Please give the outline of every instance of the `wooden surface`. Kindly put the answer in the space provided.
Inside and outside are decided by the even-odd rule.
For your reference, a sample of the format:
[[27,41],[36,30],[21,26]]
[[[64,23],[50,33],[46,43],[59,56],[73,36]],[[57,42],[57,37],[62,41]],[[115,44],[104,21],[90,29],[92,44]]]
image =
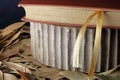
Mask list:
[[21,3],[19,4],[32,4],[47,5],[54,5],[67,6],[71,6],[84,7],[99,8],[115,9],[120,9],[120,1],[118,0],[117,1],[111,0],[21,0]]

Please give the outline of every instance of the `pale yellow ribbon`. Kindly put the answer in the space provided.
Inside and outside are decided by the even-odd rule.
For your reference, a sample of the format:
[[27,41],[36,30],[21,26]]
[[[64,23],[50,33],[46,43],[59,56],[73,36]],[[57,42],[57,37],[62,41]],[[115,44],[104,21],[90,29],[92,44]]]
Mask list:
[[90,68],[88,74],[88,76],[92,76],[94,73],[95,69],[98,56],[100,46],[101,36],[101,32],[103,17],[103,12],[101,11],[95,11],[94,13],[90,15],[81,28],[78,34],[76,42],[74,47],[73,54],[73,67],[78,68],[80,67],[80,61],[79,63],[80,58],[79,60],[80,56],[78,55],[80,55],[79,50],[80,50],[80,46],[85,33],[85,31],[88,25],[95,15],[98,14],[97,27],[96,25],[97,29],[96,27],[96,33],[95,38],[93,51],[91,63]]
[[93,50],[91,63],[90,68],[88,74],[89,77],[93,76],[93,75],[95,71],[96,63],[97,63],[98,55],[100,49],[101,37],[101,33],[103,20],[103,12],[102,11],[98,13],[98,17],[96,29],[96,33],[95,37],[94,46]]

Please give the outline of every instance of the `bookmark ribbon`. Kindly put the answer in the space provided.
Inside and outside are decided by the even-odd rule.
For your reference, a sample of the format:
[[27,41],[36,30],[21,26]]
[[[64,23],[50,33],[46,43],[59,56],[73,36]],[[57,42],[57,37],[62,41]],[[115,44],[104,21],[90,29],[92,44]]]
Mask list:
[[90,68],[88,74],[88,76],[92,76],[94,73],[97,61],[99,51],[100,47],[101,36],[101,32],[103,20],[103,12],[101,11],[95,11],[94,13],[90,15],[81,28],[78,34],[77,39],[75,43],[74,49],[73,52],[73,67],[78,68],[80,68],[80,60],[79,62],[80,58],[80,55],[79,57],[80,53],[79,52],[82,41],[83,38],[87,27],[90,22],[93,18],[94,16],[98,14],[98,18],[96,28],[96,32],[94,44],[93,50],[91,63]]

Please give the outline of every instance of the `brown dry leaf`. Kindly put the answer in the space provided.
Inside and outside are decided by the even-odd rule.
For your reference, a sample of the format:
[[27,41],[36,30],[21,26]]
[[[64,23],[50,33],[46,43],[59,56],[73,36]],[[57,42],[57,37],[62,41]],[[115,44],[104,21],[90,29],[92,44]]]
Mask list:
[[21,30],[15,34],[4,47],[6,47],[12,43],[15,39],[17,39],[21,32]]
[[2,80],[18,80],[18,78],[11,74],[5,73],[4,74],[4,79]]
[[43,68],[47,67],[41,64],[41,63],[34,59],[29,56],[26,56],[22,54],[18,54],[19,56],[31,61],[33,63],[36,65],[40,66],[41,67],[45,67]]
[[3,44],[7,42],[8,42],[9,39],[15,34],[16,34],[16,31],[13,32],[1,39],[0,38],[0,43]]
[[5,59],[11,56],[15,55],[19,53],[19,48],[17,47],[15,47],[11,49],[8,49],[2,53],[1,53],[0,57],[0,61]]
[[24,72],[18,71],[21,76],[23,79],[24,80],[29,80],[26,76],[26,74]]
[[[62,78],[64,77],[60,75],[59,76],[59,72],[61,72],[61,70],[53,68],[47,68],[49,67],[44,68],[46,67],[42,67],[40,68],[39,69],[39,75],[42,77],[49,78],[51,80],[58,80]],[[37,74],[38,74],[38,73],[37,72]]]
[[16,63],[8,62],[3,62],[3,64],[7,66],[9,68],[14,70],[18,70],[23,72],[31,74],[31,71],[26,67]]
[[10,44],[9,46],[5,47],[5,49],[7,49],[15,45],[16,44],[21,40],[19,38],[17,39]]
[[88,80],[89,79],[88,75],[85,74],[77,71],[64,71],[60,72],[60,74],[61,75],[71,80]]
[[[22,57],[25,57],[23,58],[31,61],[29,65],[29,68],[33,70],[32,73],[32,75],[33,73],[35,77],[39,80],[44,79],[45,80],[45,78],[52,80],[58,80],[64,77],[60,75],[59,76],[59,72],[63,71],[55,68],[48,67],[43,65],[29,56],[26,55],[26,56],[22,54],[18,54]],[[26,61],[26,63],[27,63],[27,62]]]
[[13,32],[13,31],[18,29],[22,27],[26,22],[18,22],[13,24],[12,24],[7,27],[1,31],[2,38],[3,37],[4,37],[8,35]]
[[[102,73],[98,74],[96,74],[90,79],[89,80],[120,80],[120,65],[117,66],[117,67]],[[59,73],[64,76],[65,77],[66,77],[71,80],[88,80],[88,77],[86,74],[75,71],[64,71]]]

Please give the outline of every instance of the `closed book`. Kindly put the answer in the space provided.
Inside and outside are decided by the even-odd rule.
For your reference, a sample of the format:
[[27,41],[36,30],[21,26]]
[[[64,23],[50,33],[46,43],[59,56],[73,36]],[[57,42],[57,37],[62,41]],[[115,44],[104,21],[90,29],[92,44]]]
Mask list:
[[[120,9],[119,2],[111,1],[95,0],[97,1],[80,0],[22,0],[20,4],[20,5],[24,7],[26,12],[26,17],[25,15],[24,20],[28,21],[32,21],[44,23],[57,25],[74,26],[81,26],[86,19],[93,11],[98,10],[103,10],[105,14],[104,15],[103,27],[108,28],[119,28],[120,24],[119,22],[120,20],[119,15],[120,17]],[[94,26],[96,23],[96,19],[94,19],[90,22],[89,26],[94,27]]]

